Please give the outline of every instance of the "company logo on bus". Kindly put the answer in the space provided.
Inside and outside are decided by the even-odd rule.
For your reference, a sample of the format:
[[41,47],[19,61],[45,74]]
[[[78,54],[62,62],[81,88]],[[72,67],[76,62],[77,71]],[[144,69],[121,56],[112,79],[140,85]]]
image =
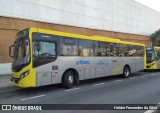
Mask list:
[[98,61],[100,62],[97,62],[97,65],[108,65],[108,62],[104,61],[102,58]]
[[76,60],[76,65],[86,65],[90,64],[90,61],[88,60],[78,60],[77,62]]

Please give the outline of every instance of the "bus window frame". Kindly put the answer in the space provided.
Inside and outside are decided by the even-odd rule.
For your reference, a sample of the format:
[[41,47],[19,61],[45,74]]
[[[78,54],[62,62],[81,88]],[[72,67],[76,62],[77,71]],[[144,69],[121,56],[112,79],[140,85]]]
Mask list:
[[[51,60],[46,62],[40,63],[39,62],[35,64],[33,58],[33,52],[32,54],[32,58],[33,68],[35,68],[43,65],[46,64],[53,62],[57,60],[57,55],[58,57],[57,53],[57,49],[58,45],[56,41],[46,41],[42,40],[44,41],[40,40],[35,40],[38,42],[44,42],[55,43],[55,57],[54,58],[50,57],[39,57],[38,55],[37,60],[38,62],[39,60],[47,58],[47,59],[51,59]],[[34,46],[32,49],[32,53],[33,51]],[[33,42],[32,43],[33,45]]]
[[[59,41],[61,46],[60,45],[59,51],[60,49],[60,56],[67,56],[65,57],[72,56],[79,56],[78,53],[78,49],[79,45],[78,47],[79,43],[77,38],[74,38],[65,36],[61,36],[59,40],[61,41]],[[63,52],[63,48],[64,44],[66,46],[76,46],[77,51],[76,49],[77,53],[76,55],[64,55]],[[63,40],[68,39],[74,40],[74,44],[65,43],[65,41]]]
[[[47,62],[41,63],[36,65],[35,63],[34,65],[33,54],[33,48],[34,50],[33,44],[32,47],[32,56],[31,54],[32,58],[32,63],[33,63],[32,67],[35,68],[43,65],[46,64],[53,62],[58,59],[57,58],[57,57],[59,53],[58,54],[58,50],[59,46],[58,47],[59,44],[58,43],[59,41],[57,37],[53,37],[57,35],[44,34],[36,32],[35,32],[33,33],[32,34],[32,45],[35,40],[36,41],[39,42],[44,42],[55,43],[55,51],[56,53],[54,59]],[[45,39],[46,38],[42,38],[42,35],[50,36],[50,37]],[[50,38],[51,36],[53,38]],[[47,58],[49,58],[48,56]]]

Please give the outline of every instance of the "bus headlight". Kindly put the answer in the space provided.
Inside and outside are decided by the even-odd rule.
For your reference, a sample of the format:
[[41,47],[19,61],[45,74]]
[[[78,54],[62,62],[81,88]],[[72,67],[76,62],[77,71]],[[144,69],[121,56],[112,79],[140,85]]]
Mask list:
[[21,74],[20,79],[22,79],[27,76],[30,72],[30,70],[27,71]]

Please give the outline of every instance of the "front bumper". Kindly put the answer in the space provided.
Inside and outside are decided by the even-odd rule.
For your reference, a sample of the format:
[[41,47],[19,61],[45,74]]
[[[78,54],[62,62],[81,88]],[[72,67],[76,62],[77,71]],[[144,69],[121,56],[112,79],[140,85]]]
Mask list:
[[13,77],[12,76],[11,81],[13,85],[18,87],[23,88],[36,87],[31,85],[32,84],[27,84],[25,81],[24,83],[25,79],[24,80],[19,78],[15,78]]

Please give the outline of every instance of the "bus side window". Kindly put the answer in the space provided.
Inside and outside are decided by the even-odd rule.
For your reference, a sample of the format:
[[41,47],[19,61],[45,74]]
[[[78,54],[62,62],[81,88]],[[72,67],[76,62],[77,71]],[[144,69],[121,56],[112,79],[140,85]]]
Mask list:
[[138,50],[137,51],[137,56],[142,57],[144,56],[144,48],[140,46],[138,47],[137,45]]
[[77,56],[78,55],[78,51],[76,50],[78,50],[77,43],[77,39],[75,39],[67,37],[62,37],[61,40],[61,55],[66,56]]
[[104,42],[100,42],[99,52],[99,56],[105,56],[105,47],[106,43]]
[[119,56],[119,44],[114,43],[110,43],[110,56]]
[[135,56],[136,52],[136,50],[134,45],[128,45],[128,55],[131,56]]
[[82,56],[93,56],[93,42],[90,40],[79,39],[79,55]]
[[137,57],[142,57],[144,55],[143,52],[143,47],[137,46],[135,45],[133,46],[135,50],[134,56]]
[[99,49],[99,42],[97,41],[93,41],[93,48],[94,56],[100,56]]
[[123,57],[127,57],[128,55],[128,45],[126,44],[119,44],[119,56]]
[[110,44],[112,43],[109,42],[105,42],[105,56],[111,56],[111,48]]

